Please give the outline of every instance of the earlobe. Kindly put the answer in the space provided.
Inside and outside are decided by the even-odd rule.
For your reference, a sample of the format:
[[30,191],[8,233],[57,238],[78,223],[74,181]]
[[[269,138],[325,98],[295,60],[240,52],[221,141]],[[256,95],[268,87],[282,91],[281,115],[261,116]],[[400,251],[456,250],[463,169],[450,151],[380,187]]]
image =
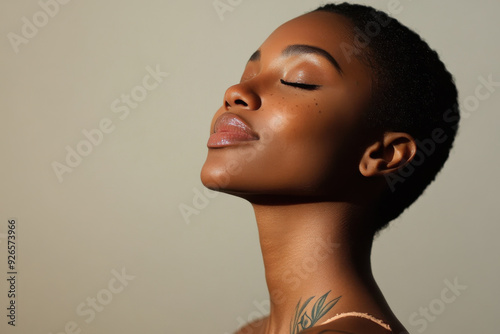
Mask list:
[[367,147],[360,161],[359,168],[362,175],[368,177],[392,173],[408,164],[415,156],[417,148],[416,142],[412,136],[403,132],[385,132],[381,138]]

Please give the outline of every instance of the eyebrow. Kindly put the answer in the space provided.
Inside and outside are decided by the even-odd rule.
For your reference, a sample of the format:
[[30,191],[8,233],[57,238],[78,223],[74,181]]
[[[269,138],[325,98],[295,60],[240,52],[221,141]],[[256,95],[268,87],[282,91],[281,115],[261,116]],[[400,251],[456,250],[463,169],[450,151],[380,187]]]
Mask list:
[[[335,68],[339,73],[339,74],[343,75],[343,71],[339,64],[333,56],[325,50],[318,47],[302,44],[293,44],[295,45],[290,45],[285,48],[282,52],[282,56],[288,56],[304,54],[316,54],[321,56],[327,59]],[[259,61],[261,57],[261,51],[257,49],[251,56],[248,61]]]
[[316,54],[321,56],[327,59],[335,68],[342,76],[343,71],[336,59],[329,53],[323,49],[313,46],[301,44],[293,44],[295,45],[290,45],[285,48],[282,52],[282,56],[288,56],[306,54]]

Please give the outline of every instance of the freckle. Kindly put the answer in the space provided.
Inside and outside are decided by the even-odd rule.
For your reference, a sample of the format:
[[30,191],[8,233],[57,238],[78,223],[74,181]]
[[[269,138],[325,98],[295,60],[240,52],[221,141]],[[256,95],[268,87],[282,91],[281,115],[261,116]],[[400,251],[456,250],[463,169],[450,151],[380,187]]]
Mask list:
[[322,111],[320,110],[317,112],[322,113]]

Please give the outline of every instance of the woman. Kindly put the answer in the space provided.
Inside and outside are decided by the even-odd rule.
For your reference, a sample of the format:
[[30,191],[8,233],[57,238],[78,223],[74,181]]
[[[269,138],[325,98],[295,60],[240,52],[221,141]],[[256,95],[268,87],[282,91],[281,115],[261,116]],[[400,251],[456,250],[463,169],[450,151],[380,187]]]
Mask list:
[[407,333],[388,306],[372,275],[370,256],[373,236],[411,204],[434,178],[448,157],[458,126],[457,92],[452,78],[434,51],[413,32],[385,14],[369,7],[344,3],[327,5],[287,22],[275,30],[249,59],[240,82],[226,90],[222,106],[213,118],[208,146],[209,152],[201,173],[202,182],[209,188],[238,196],[249,201],[255,211],[271,304],[270,315],[241,328],[238,333],[270,334],[325,333]]

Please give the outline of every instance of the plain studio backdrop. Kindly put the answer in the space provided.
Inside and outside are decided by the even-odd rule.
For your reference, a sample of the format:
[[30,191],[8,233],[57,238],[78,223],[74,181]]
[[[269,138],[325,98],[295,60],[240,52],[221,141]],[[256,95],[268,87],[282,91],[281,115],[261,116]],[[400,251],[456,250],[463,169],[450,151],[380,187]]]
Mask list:
[[[248,202],[227,195],[205,192],[198,175],[206,156],[210,119],[221,104],[225,89],[238,81],[248,58],[277,26],[324,3],[320,1],[208,0],[184,1],[42,1],[5,1],[1,2],[0,125],[0,290],[0,332],[29,334],[70,333],[188,333],[226,334],[268,311],[268,298],[253,212]],[[497,328],[500,295],[497,239],[500,233],[498,158],[500,90],[499,1],[380,0],[364,2],[390,13],[420,34],[437,51],[455,77],[459,89],[463,119],[455,147],[444,170],[421,198],[376,239],[373,257],[374,273],[394,312],[412,333],[488,333]],[[8,263],[8,222],[16,226],[15,278],[11,287]],[[8,324],[12,300],[15,304],[15,327]],[[8,296],[13,287],[16,297]]]

